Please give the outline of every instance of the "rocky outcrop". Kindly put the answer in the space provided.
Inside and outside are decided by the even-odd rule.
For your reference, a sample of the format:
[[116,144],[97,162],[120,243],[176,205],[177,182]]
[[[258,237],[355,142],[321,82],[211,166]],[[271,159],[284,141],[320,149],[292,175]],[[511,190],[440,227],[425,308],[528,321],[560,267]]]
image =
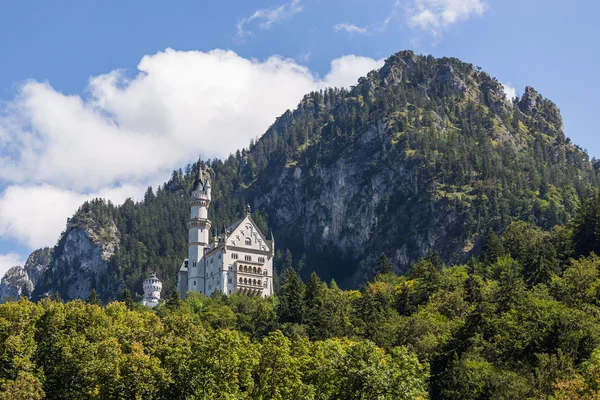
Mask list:
[[41,248],[31,253],[26,262],[24,268],[32,283],[35,286],[40,279],[48,268],[52,260],[52,248]]
[[119,236],[116,226],[112,221],[101,226],[94,224],[82,224],[74,218],[68,225],[66,230],[55,249],[50,265],[35,288],[33,297],[38,298],[51,295],[56,289],[64,300],[77,299],[86,299],[89,295],[91,289],[96,289],[105,298],[115,298],[117,289],[113,279],[108,272],[108,262],[118,249],[119,243]]
[[33,284],[24,268],[20,266],[14,266],[8,270],[2,278],[0,285],[0,303],[10,300],[17,300],[20,296],[29,297],[29,296],[33,290]]

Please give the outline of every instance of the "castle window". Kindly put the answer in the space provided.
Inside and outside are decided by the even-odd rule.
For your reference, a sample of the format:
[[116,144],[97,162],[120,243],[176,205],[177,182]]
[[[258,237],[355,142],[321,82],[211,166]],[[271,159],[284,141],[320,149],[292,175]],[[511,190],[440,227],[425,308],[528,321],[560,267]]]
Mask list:
[[265,258],[263,257],[259,257],[258,260],[260,263],[264,263],[265,262]]
[[252,261],[252,257],[250,255],[246,255],[245,257],[245,261]]
[[239,279],[239,283],[242,283],[243,281],[241,277]]
[[259,267],[257,271],[258,274],[262,274],[261,268]]
[[248,246],[249,246],[253,243],[251,243],[251,239],[250,238],[246,238],[245,240],[245,244]]
[[261,280],[258,280],[258,285],[261,286],[262,284]]
[[253,273],[255,273],[256,275],[257,271],[255,266],[253,269]]
[[267,286],[267,282],[265,279],[264,284],[265,289]]
[[233,258],[231,259],[238,259],[238,254],[236,253],[232,253],[231,257]]
[[193,285],[196,286],[196,281],[193,281]]
[[228,283],[232,283],[232,279],[230,276],[228,279]]
[[239,266],[239,271],[241,272],[243,269],[242,265]]
[[267,270],[264,270],[264,276],[267,276]]
[[247,272],[247,266],[244,266],[244,272]]

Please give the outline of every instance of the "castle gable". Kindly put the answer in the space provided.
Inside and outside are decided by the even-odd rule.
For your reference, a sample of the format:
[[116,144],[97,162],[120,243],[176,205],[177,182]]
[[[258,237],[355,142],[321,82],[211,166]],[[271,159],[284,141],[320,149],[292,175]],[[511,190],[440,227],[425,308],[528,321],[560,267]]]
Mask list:
[[246,217],[233,226],[236,226],[231,233],[227,236],[227,245],[263,251],[272,251],[270,241],[267,241],[262,232],[258,228],[250,216],[246,216]]

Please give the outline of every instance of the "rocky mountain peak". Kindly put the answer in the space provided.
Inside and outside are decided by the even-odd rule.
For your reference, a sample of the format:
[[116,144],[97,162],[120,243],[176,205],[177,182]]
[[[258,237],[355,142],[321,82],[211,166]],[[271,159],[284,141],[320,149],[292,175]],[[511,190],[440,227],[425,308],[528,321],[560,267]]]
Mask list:
[[14,266],[7,271],[0,282],[0,302],[4,302],[8,300],[15,300],[22,296],[29,296],[33,290],[34,286],[24,268],[20,266]]

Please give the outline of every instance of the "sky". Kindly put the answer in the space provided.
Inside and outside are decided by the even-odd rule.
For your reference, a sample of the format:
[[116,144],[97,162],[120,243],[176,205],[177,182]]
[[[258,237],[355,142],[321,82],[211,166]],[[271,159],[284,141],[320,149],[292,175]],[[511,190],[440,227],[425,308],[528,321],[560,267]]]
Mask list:
[[161,1],[157,0],[97,1],[64,0],[59,2],[25,0],[0,2],[0,276],[13,265],[22,265],[33,249],[55,245],[67,220],[84,201],[100,196],[119,204],[129,197],[140,199],[148,185],[156,186],[169,178],[171,171],[202,158],[225,157],[261,134],[287,109],[293,109],[304,93],[330,86],[350,86],[393,53],[410,48],[419,54],[455,57],[483,68],[502,82],[509,97],[519,96],[530,85],[558,105],[564,118],[566,135],[594,156],[600,156],[600,143],[596,134],[595,111],[600,108],[600,82],[597,77],[600,3],[591,1],[523,0],[361,0]]

